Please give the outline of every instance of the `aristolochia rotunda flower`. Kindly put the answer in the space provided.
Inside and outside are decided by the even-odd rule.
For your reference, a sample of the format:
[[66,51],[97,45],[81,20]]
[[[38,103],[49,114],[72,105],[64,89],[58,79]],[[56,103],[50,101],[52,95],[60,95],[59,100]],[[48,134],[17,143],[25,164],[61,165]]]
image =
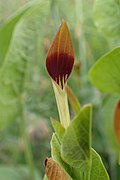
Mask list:
[[72,70],[72,69],[74,62],[74,53],[71,39],[69,30],[65,21],[63,20],[62,19],[62,23],[59,29],[51,46],[48,52],[46,59],[46,64],[47,70],[52,79],[63,89],[66,82]]

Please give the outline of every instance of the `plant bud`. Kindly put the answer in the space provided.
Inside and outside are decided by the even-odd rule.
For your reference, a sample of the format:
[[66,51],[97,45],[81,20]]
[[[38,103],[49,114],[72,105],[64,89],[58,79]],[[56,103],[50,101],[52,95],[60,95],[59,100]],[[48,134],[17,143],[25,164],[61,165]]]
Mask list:
[[62,22],[62,23],[59,29],[51,46],[48,52],[46,59],[46,64],[47,70],[52,79],[63,89],[66,82],[72,70],[74,62],[74,53],[71,39],[70,34],[66,23],[63,19]]

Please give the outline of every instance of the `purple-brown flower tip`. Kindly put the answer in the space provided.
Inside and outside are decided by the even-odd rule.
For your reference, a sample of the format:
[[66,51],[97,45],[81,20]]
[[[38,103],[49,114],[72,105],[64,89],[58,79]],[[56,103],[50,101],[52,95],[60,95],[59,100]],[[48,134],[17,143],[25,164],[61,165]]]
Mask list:
[[119,144],[120,146],[120,100],[119,100],[116,106],[114,114],[114,125],[115,133]]
[[50,48],[48,52],[46,60],[46,64],[47,70],[52,79],[63,89],[64,85],[66,82],[72,70],[74,62],[74,53],[71,39],[69,30],[67,25],[65,21],[63,19],[60,27]]

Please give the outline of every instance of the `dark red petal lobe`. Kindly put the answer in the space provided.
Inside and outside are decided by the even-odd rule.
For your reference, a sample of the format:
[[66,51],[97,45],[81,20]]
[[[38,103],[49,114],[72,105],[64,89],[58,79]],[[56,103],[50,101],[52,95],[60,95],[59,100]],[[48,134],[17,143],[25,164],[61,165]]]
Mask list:
[[69,31],[67,25],[64,20],[63,20],[61,25],[52,44],[48,52],[46,60],[46,64],[47,70],[49,74],[52,78],[55,82],[56,81],[59,86],[60,84],[63,89],[65,83],[69,76],[72,70],[74,62],[74,53],[71,39]]
[[114,116],[114,127],[116,135],[119,145],[120,145],[120,100],[119,100],[116,106]]

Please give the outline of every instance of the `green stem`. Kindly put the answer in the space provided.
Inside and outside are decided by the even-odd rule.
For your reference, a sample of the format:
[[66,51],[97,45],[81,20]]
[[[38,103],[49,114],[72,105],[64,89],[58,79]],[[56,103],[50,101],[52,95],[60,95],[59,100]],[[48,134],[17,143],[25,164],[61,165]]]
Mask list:
[[67,91],[68,98],[73,109],[75,113],[75,114],[79,113],[81,108],[80,104],[78,100],[69,86],[68,85],[65,87],[66,93]]
[[24,117],[24,113],[22,107],[21,108],[21,119],[20,123],[21,135],[23,139],[25,148],[25,153],[24,151],[25,155],[26,163],[28,164],[30,177],[29,179],[31,180],[35,180],[34,168],[34,164],[33,161],[34,163],[33,159],[31,147],[28,136],[26,130],[26,125]]
[[61,124],[66,128],[69,126],[70,122],[70,117],[68,103],[67,94],[64,88],[63,87],[63,91],[61,88],[57,83],[52,80],[53,87],[54,91],[57,104],[59,115]]

